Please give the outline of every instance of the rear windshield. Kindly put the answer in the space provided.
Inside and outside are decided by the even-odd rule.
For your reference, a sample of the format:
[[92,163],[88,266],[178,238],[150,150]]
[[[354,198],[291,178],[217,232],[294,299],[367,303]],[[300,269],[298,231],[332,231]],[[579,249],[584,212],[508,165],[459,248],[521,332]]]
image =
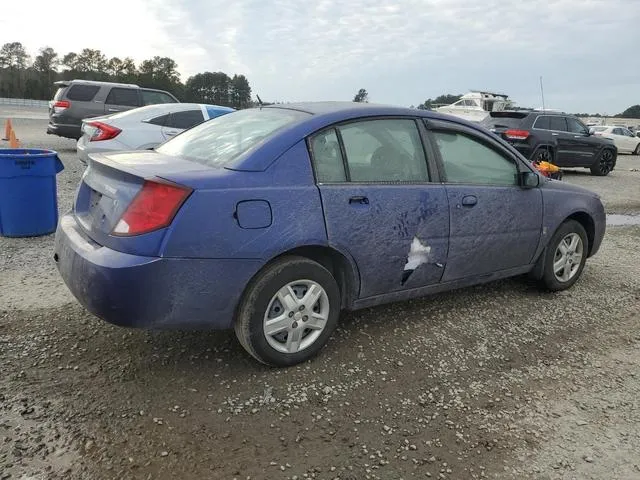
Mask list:
[[184,158],[207,166],[218,167],[230,166],[238,157],[296,121],[311,115],[304,112],[282,109],[269,108],[265,109],[251,109],[234,112],[205,122],[175,137],[156,149],[160,153]]
[[491,112],[486,118],[482,120],[481,125],[488,128],[498,128],[502,127],[507,128],[516,128],[520,126],[528,114],[515,112]]
[[95,96],[100,89],[100,86],[95,85],[73,84],[69,89],[67,93],[67,99],[71,100],[80,101],[91,101]]

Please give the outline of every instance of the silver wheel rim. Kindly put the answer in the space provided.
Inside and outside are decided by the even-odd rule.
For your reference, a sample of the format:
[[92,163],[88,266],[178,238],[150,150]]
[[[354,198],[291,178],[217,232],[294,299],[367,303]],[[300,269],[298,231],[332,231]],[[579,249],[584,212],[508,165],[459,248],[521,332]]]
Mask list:
[[301,351],[309,347],[320,337],[326,326],[329,316],[330,307],[327,292],[317,283],[310,280],[298,280],[289,283],[281,288],[271,299],[265,313],[263,323],[263,330],[268,344],[278,352],[290,354]]
[[554,255],[553,271],[556,279],[560,282],[565,283],[574,278],[578,271],[582,262],[583,256],[583,243],[581,237],[576,233],[570,233],[563,238],[558,245]]

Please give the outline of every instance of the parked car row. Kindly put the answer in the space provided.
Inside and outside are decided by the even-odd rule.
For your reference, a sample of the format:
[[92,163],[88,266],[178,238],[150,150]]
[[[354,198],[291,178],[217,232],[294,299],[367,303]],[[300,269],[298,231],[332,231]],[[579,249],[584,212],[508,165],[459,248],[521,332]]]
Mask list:
[[93,314],[116,325],[160,329],[234,329],[238,340],[253,357],[269,365],[289,366],[309,359],[318,353],[336,329],[341,312],[415,297],[527,273],[548,290],[565,290],[578,281],[587,259],[598,252],[605,230],[605,211],[599,197],[586,189],[544,177],[526,158],[548,158],[561,165],[589,167],[595,175],[607,175],[615,166],[617,148],[611,140],[592,134],[571,116],[536,112],[493,112],[487,128],[457,118],[428,111],[345,102],[272,105],[229,113],[204,121],[208,106],[198,106],[203,121],[149,150],[87,153],[87,145],[105,142],[145,145],[140,139],[153,125],[155,138],[164,139],[178,113],[153,106],[84,123],[84,154],[88,162],[71,212],[60,218],[53,255],[63,279],[76,298]]

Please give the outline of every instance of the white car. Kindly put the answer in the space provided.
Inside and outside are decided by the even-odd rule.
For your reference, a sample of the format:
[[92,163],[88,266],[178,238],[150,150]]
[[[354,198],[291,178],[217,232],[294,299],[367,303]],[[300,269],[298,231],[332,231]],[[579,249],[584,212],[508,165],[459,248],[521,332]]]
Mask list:
[[597,136],[601,136],[612,140],[617,148],[619,153],[629,153],[637,155],[640,155],[640,137],[635,136],[630,130],[624,127],[616,126],[595,126],[590,129],[591,133]]
[[118,151],[151,149],[183,131],[210,119],[236,111],[232,108],[214,105],[187,103],[171,103],[150,105],[106,116],[89,118],[82,120],[82,136],[77,143],[77,153],[80,160],[85,165],[88,161],[88,155],[94,153]]

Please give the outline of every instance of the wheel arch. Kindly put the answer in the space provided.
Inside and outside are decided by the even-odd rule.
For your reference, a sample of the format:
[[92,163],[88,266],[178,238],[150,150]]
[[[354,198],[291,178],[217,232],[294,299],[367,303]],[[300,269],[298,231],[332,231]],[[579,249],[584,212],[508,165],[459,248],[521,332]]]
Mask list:
[[336,249],[326,245],[305,245],[291,248],[280,253],[272,257],[255,273],[247,284],[242,295],[243,297],[249,286],[257,276],[279,259],[288,256],[299,256],[315,261],[331,272],[339,286],[341,297],[341,307],[346,310],[350,309],[354,302],[357,298],[360,287],[360,280],[358,268],[354,260],[347,254],[341,252]]
[[595,222],[591,215],[586,212],[582,211],[577,211],[568,216],[561,224],[561,225],[565,223],[569,220],[574,220],[581,224],[585,230],[587,234],[588,246],[588,258],[592,254],[595,237]]
[[[584,228],[587,235],[588,247],[587,258],[592,255],[595,237],[595,222],[592,216],[588,213],[584,211],[575,211],[567,216],[560,222],[557,225],[549,237],[550,240],[556,232],[568,221],[572,220],[576,221]],[[542,278],[545,265],[545,260],[548,244],[540,251],[540,252],[533,268],[530,273],[531,277],[538,280]]]

